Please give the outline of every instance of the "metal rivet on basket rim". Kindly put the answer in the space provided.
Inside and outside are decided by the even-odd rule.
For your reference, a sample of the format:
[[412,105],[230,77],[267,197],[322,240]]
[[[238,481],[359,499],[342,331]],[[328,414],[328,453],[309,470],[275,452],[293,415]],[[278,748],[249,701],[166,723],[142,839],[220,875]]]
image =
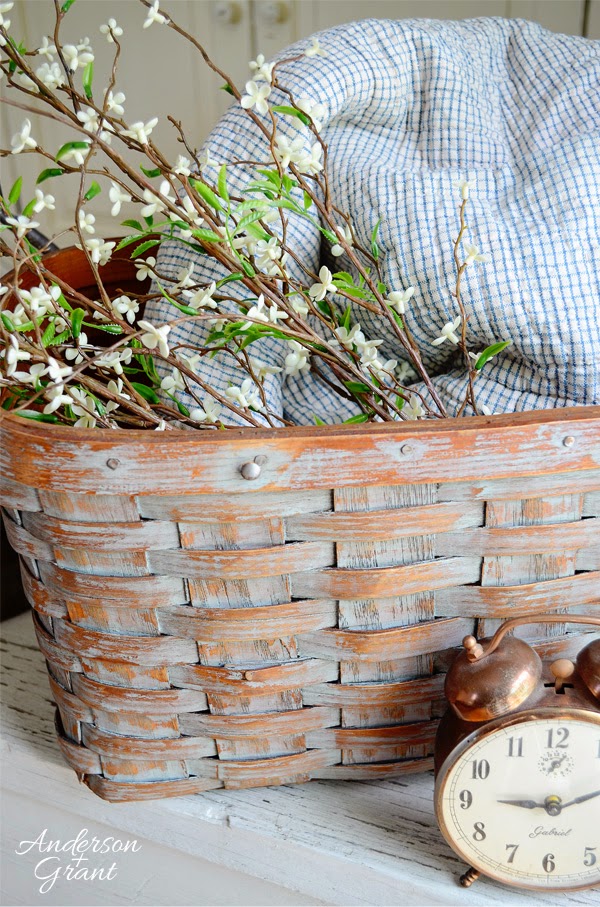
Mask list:
[[106,463],[107,467],[113,470],[116,470],[120,464],[120,460],[119,460],[115,458],[109,458]]
[[412,453],[413,451],[413,447],[409,444],[404,444],[400,449],[400,453],[404,455],[408,455]]
[[247,480],[255,480],[261,473],[261,465],[266,461],[266,457],[256,457],[254,461],[250,461],[241,465],[240,471],[243,478]]
[[576,439],[572,436],[568,436],[563,439],[563,446],[567,447],[571,447],[574,443]]

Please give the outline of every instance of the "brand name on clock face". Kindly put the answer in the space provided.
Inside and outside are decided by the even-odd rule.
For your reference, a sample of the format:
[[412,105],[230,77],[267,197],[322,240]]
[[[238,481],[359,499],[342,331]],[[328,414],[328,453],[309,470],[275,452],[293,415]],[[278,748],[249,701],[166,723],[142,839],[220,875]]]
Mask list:
[[533,829],[533,831],[529,834],[529,838],[536,838],[540,836],[547,836],[564,837],[570,835],[572,831],[572,828],[562,830],[551,827],[547,828],[540,825]]

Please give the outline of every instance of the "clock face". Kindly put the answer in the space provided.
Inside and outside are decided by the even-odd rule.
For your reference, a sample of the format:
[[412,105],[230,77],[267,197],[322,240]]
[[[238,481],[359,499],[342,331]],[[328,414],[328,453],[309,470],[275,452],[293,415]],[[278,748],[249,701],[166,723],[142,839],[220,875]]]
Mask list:
[[600,883],[600,716],[583,712],[555,717],[556,713],[539,711],[534,718],[532,713],[524,713],[509,723],[506,718],[497,720],[461,743],[446,760],[436,784],[436,807],[441,828],[448,841],[464,860],[486,875],[510,885],[541,890],[588,887]]

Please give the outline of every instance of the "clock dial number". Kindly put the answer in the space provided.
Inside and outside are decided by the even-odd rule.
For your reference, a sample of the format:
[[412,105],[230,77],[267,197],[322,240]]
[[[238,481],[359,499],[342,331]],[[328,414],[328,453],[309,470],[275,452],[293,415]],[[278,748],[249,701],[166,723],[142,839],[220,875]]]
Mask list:
[[475,822],[473,828],[474,826],[474,831],[472,836],[474,840],[480,842],[485,840],[487,836],[485,832],[485,824],[482,822]]
[[472,804],[473,800],[473,796],[470,790],[465,789],[460,792],[459,797],[460,803],[462,809],[469,809]]
[[519,844],[507,844],[505,849],[510,851],[507,861],[507,863],[512,864],[514,861],[515,855],[519,847]]
[[568,748],[569,744],[566,742],[569,736],[569,729],[564,727],[560,727],[556,728],[550,728],[547,732],[547,748],[553,749],[554,748]]
[[510,737],[508,741],[508,757],[523,757],[523,737]]
[[553,872],[556,868],[555,859],[555,855],[551,853],[547,853],[544,857],[542,861],[542,866],[545,872],[549,874]]
[[472,765],[472,779],[486,780],[490,773],[490,765],[488,761],[484,759],[480,760],[473,760]]
[[585,849],[583,862],[585,866],[592,866],[596,864],[597,858],[595,852],[597,848],[595,847],[586,847]]

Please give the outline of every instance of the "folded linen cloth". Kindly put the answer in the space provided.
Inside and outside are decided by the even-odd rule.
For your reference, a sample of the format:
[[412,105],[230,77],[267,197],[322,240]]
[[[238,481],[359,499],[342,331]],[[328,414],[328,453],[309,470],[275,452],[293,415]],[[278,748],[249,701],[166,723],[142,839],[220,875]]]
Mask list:
[[[329,147],[329,170],[334,204],[349,212],[360,243],[368,248],[374,223],[381,217],[379,240],[384,278],[389,290],[417,289],[408,307],[408,323],[443,401],[452,414],[463,398],[465,376],[454,346],[431,343],[458,313],[451,294],[456,278],[451,247],[458,231],[459,193],[454,184],[462,177],[475,181],[468,209],[469,237],[491,260],[467,269],[462,285],[472,349],[479,350],[500,339],[512,339],[512,346],[486,366],[477,382],[477,400],[493,413],[600,403],[600,42],[555,34],[527,21],[484,18],[458,22],[423,20],[367,20],[326,30],[317,36],[326,56],[303,57],[282,67],[279,80],[299,98],[307,97],[325,105],[322,134]],[[327,423],[340,422],[359,411],[311,371],[285,376],[286,343],[268,339],[250,348],[253,355],[281,372],[265,376],[264,389],[270,408],[293,422],[307,425],[316,416]],[[217,124],[205,146],[216,163],[266,160],[265,140],[236,103]],[[346,257],[334,258],[314,227],[292,216],[287,240],[316,273],[324,262],[335,270],[350,270]],[[194,261],[193,280],[209,282],[225,275],[220,265],[170,241],[162,245],[157,268],[173,277]],[[230,383],[239,384],[243,376],[227,356],[201,360],[196,369],[201,379],[223,393]],[[377,316],[358,308],[352,315],[368,338],[385,337],[379,358],[403,360],[403,353]],[[171,342],[202,344],[207,328],[184,323],[171,329]],[[158,324],[180,315],[164,299],[148,304],[145,317]],[[253,174],[252,166],[228,166],[232,192],[244,185]],[[306,39],[279,54],[282,58],[302,53],[312,42]],[[288,127],[289,136],[304,135],[308,149],[311,136],[300,124]],[[246,424],[225,411],[222,417],[227,424]],[[217,171],[208,167],[204,173],[214,181]],[[274,91],[269,102],[285,103]]]

